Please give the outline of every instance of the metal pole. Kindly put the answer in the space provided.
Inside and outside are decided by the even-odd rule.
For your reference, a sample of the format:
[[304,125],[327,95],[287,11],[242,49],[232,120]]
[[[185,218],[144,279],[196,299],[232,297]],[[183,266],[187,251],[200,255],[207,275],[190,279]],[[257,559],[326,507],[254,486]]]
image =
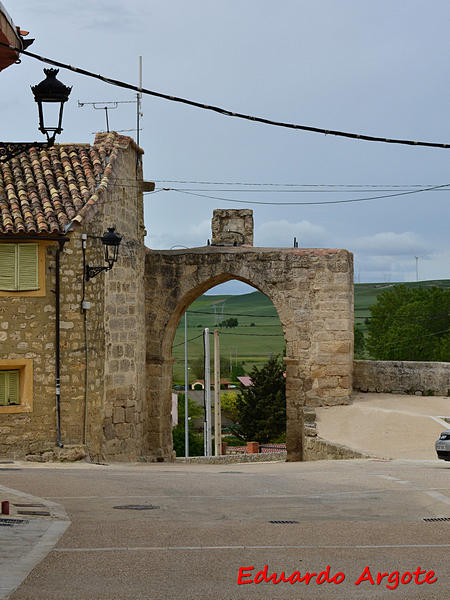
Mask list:
[[205,346],[205,387],[206,409],[206,456],[212,456],[211,424],[211,392],[210,369],[210,351],[209,332],[209,328],[205,328],[204,332]]
[[219,331],[215,329],[214,334],[214,398],[215,420],[214,428],[215,442],[215,455],[219,457],[222,453],[221,442],[221,414],[220,391],[220,354],[219,335]]
[[418,261],[419,257],[417,256],[415,256],[416,264],[416,281],[420,280],[419,279],[418,274]]
[[60,394],[61,390],[60,385],[60,373],[61,369],[60,348],[61,344],[60,343],[60,257],[64,244],[65,243],[60,241],[56,250],[55,269],[55,348],[56,352],[55,361],[56,372],[55,376],[56,408],[56,443],[58,447],[63,447],[61,439],[61,421]]
[[[136,124],[137,132],[137,136],[136,138],[138,147],[140,143],[140,127],[141,107],[142,94],[140,91],[137,95],[137,126]],[[142,56],[139,56],[139,90],[142,90]]]
[[185,457],[189,457],[189,432],[188,409],[188,365],[187,336],[187,310],[185,313]]

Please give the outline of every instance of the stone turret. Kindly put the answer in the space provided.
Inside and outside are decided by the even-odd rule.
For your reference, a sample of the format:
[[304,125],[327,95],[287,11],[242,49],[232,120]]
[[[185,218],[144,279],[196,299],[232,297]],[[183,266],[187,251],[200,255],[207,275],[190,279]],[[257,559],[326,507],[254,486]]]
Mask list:
[[215,209],[213,213],[212,226],[212,246],[253,246],[253,231],[254,227],[253,216],[253,211],[248,209],[239,210],[233,209]]

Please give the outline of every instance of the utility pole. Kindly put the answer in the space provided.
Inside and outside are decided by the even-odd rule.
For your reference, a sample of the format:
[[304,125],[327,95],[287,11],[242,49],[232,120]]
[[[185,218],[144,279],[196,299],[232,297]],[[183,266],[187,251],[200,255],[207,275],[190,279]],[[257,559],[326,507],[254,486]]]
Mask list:
[[219,457],[222,453],[221,440],[221,413],[220,390],[220,355],[219,332],[216,328],[214,332],[214,396],[215,418],[215,425],[214,429],[215,441],[215,455]]
[[420,281],[419,280],[418,273],[418,264],[419,256],[415,256],[416,266],[416,282]]
[[211,391],[210,368],[210,353],[209,328],[205,328],[204,333],[205,359],[205,398],[206,406],[205,415],[206,419],[205,426],[205,456],[211,456],[212,454],[211,423]]
[[[136,118],[137,116],[136,127],[137,133],[136,140],[138,147],[140,143],[140,118],[143,116],[141,107],[142,103],[142,93],[141,91],[137,93],[136,102],[137,109],[137,113]],[[142,90],[142,56],[139,56],[139,89]]]
[[189,457],[189,431],[188,408],[188,364],[187,333],[187,310],[185,313],[185,376],[185,436],[185,457]]

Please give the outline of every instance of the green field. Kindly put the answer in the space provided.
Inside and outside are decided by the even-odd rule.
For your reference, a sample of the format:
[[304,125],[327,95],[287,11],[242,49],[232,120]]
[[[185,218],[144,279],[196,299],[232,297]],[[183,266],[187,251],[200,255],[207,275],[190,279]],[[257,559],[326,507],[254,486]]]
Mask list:
[[[241,295],[203,295],[193,302],[188,310],[188,357],[189,362],[203,355],[202,331],[207,326],[213,331],[219,322],[235,315],[239,324],[236,328],[219,328],[221,356],[226,358],[229,365],[239,362],[244,363],[244,369],[248,374],[254,365],[262,366],[272,354],[283,353],[285,345],[280,322],[276,311],[270,300],[259,291]],[[355,284],[355,323],[360,325],[365,329],[364,319],[370,316],[370,306],[374,304],[378,294],[399,284],[391,283],[378,283],[374,284]],[[183,316],[178,327],[173,344],[174,369],[173,374],[174,383],[184,383],[184,339],[185,333]],[[450,280],[437,280],[435,281],[413,282],[404,283],[409,287],[430,287],[435,286],[450,290]],[[222,377],[227,377],[230,373],[221,373]]]

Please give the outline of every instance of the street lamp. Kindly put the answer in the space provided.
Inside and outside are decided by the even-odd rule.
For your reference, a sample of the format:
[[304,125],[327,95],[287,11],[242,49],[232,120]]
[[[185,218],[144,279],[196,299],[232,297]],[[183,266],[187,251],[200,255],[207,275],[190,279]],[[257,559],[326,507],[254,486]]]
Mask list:
[[104,258],[108,266],[99,266],[97,267],[86,264],[85,276],[85,280],[88,281],[103,271],[111,270],[118,258],[119,245],[121,244],[122,237],[117,234],[114,227],[108,229],[101,238],[101,241],[105,248],[105,254]]
[[[72,88],[65,85],[60,81],[56,77],[60,69],[44,69],[46,78],[36,85],[31,87],[35,100],[38,105],[39,117],[39,130],[47,136],[48,146],[53,146],[56,135],[62,133],[62,120],[64,104],[68,99]],[[54,122],[49,114],[54,104],[59,104],[59,109],[56,114],[53,114]]]
[[[47,142],[0,142],[0,163],[6,162],[33,147],[40,149],[44,149],[53,146],[56,135],[62,133],[62,120],[64,103],[68,100],[72,88],[65,85],[55,78],[59,69],[43,69],[46,75],[45,79],[35,86],[31,88],[38,106],[39,116],[39,130],[47,136]],[[49,123],[50,115],[48,114],[45,120],[44,109],[49,113],[49,104],[57,109],[54,123]]]

